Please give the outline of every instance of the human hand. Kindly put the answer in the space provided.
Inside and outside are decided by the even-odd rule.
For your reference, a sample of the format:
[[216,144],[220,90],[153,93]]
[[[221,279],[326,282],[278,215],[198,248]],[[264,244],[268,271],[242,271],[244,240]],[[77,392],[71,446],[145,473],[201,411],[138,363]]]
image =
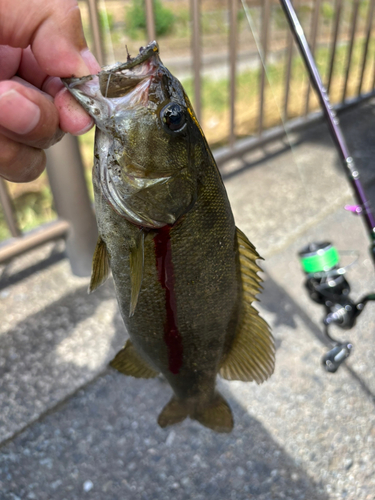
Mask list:
[[70,95],[61,82],[60,77],[83,76],[99,72],[100,68],[93,55],[89,52],[83,33],[79,8],[75,0],[0,0],[0,176],[15,182],[26,182],[37,178],[44,169],[46,161],[44,149],[59,141],[65,131],[79,136],[92,127],[93,121]]

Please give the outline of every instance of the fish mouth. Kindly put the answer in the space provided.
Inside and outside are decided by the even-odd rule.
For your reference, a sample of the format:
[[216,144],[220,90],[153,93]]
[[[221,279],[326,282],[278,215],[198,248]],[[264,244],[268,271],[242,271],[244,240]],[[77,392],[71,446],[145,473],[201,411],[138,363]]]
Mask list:
[[140,65],[154,56],[159,54],[159,46],[157,42],[153,41],[145,47],[141,47],[137,56],[133,58],[128,54],[127,61],[124,63],[116,64],[108,66],[103,67],[103,71],[120,71],[129,70],[135,67]]
[[156,75],[162,66],[159,55],[159,47],[157,42],[153,41],[145,47],[141,47],[137,56],[133,58],[128,54],[126,63],[116,63],[112,65],[104,66],[100,72],[96,75],[90,75],[83,77],[74,77],[62,79],[66,87],[70,90],[96,79],[99,79],[99,87],[101,95],[105,98],[113,98],[122,97],[130,92],[140,83],[146,79]]
[[172,77],[159,59],[159,48],[157,42],[152,42],[144,48],[140,48],[139,54],[133,58],[128,55],[127,61],[104,67],[97,75],[90,75],[80,78],[63,79],[64,84],[77,100],[93,118],[98,128],[97,141],[101,143],[97,150],[98,167],[95,171],[95,175],[104,197],[116,212],[137,226],[156,228],[175,221],[173,216],[168,216],[166,220],[157,220],[140,209],[136,199],[140,193],[148,189],[154,189],[159,185],[168,184],[170,177],[167,173],[157,177],[146,175],[142,167],[128,172],[126,168],[120,166],[116,157],[108,153],[111,148],[120,151],[125,147],[128,131],[124,125],[125,117],[129,118],[136,109],[150,107],[152,113],[156,113],[158,106],[169,98],[170,93],[166,87],[165,81]]
[[145,47],[141,47],[138,55],[133,58],[128,54],[126,63],[116,63],[112,65],[104,66],[98,74],[81,77],[62,78],[64,85],[94,120],[97,126],[103,131],[109,133],[116,132],[110,129],[115,112],[121,108],[133,109],[139,106],[147,106],[149,102],[149,90],[159,83],[167,71],[160,60],[158,43],[154,41]]
[[162,65],[159,56],[159,46],[155,40],[145,47],[140,47],[138,55],[133,58],[128,54],[127,62],[123,63],[117,64],[104,67],[99,74],[100,91],[105,98],[111,98],[122,97],[132,90],[140,83],[147,78],[154,77]]

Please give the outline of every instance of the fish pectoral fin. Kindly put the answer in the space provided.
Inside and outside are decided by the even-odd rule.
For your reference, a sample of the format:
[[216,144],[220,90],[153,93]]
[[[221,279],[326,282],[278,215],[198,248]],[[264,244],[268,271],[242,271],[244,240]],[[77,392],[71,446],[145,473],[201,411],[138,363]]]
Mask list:
[[127,340],[125,346],[115,357],[110,363],[110,366],[114,368],[120,372],[125,375],[132,376],[138,378],[153,378],[157,376],[158,372],[149,366],[138,353],[130,340]]
[[129,317],[133,316],[135,311],[143,278],[144,258],[144,231],[140,230],[137,236],[136,242],[134,247],[130,250],[130,266],[131,288],[131,297],[130,304]]
[[240,259],[243,294],[241,314],[236,333],[229,352],[222,361],[219,372],[220,376],[229,380],[254,381],[260,384],[270,377],[274,370],[275,358],[275,351],[274,340],[268,325],[260,316],[258,312],[252,305],[261,288],[260,283],[262,279],[256,274],[259,269],[255,260],[260,258],[254,247],[240,230],[236,227]]
[[158,418],[158,423],[160,427],[164,428],[170,425],[173,425],[182,422],[189,414],[188,409],[184,401],[179,401],[173,396],[171,399],[163,409]]
[[105,243],[99,235],[96,247],[94,252],[92,264],[92,271],[91,278],[88,290],[88,293],[92,293],[94,291],[106,281],[109,275],[110,270],[110,266],[109,255]]
[[217,392],[212,401],[203,411],[191,415],[191,417],[199,422],[203,425],[219,433],[228,433],[232,431],[234,424],[232,412],[227,402],[220,393]]

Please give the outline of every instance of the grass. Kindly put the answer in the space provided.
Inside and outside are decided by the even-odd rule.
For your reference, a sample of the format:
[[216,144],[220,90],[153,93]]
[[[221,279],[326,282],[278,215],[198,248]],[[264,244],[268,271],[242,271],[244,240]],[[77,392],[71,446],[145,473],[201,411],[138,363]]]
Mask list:
[[[225,144],[229,131],[229,79],[214,80],[209,78],[203,78],[202,85],[202,106],[203,112],[202,125],[208,140],[212,147],[219,146]],[[256,133],[258,123],[259,103],[260,69],[242,71],[237,77],[236,112],[236,134],[238,138],[251,135]],[[280,124],[285,90],[285,73],[284,58],[280,62],[267,65],[267,78],[270,83],[266,85],[265,93],[264,114],[264,127],[268,128]],[[299,56],[294,56],[292,64],[292,79],[290,85],[290,94],[288,110],[288,118],[300,116],[304,111],[306,95],[308,88],[308,79],[303,61]],[[330,99],[333,104],[341,101],[347,61],[347,46],[343,45],[337,48],[333,76],[331,86]],[[348,84],[347,96],[355,95],[360,77],[360,66],[362,59],[364,40],[357,40],[354,45],[352,57],[350,78]],[[330,55],[329,50],[324,47],[318,49],[315,54],[317,65],[324,81],[328,74]],[[372,84],[372,69],[369,64],[365,76],[363,87],[364,91],[370,91]],[[188,95],[193,97],[193,79],[187,79],[182,82]],[[310,110],[317,109],[319,105],[313,90],[310,94]],[[374,60],[375,55],[375,40],[369,46],[368,61]]]
[[[56,218],[56,214],[53,208],[53,202],[52,195],[47,182],[45,172],[37,182],[38,188],[33,190],[33,183],[31,183],[28,191],[17,189],[22,185],[14,185],[8,183],[12,195],[14,209],[17,215],[18,224],[21,230],[25,232],[35,228]],[[11,236],[4,219],[3,213],[0,209],[0,241],[7,239]],[[12,185],[17,188],[12,190]]]

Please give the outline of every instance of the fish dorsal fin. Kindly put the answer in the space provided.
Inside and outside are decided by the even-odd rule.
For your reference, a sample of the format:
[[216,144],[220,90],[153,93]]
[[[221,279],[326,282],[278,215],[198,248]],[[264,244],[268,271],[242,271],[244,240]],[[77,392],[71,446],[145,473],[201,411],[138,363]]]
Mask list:
[[242,232],[236,227],[237,239],[240,257],[240,264],[243,294],[240,318],[235,336],[229,352],[223,360],[219,373],[223,378],[230,380],[255,381],[260,384],[270,377],[274,370],[275,358],[275,352],[274,339],[266,322],[260,317],[258,312],[252,305],[261,288],[261,279],[256,272],[262,269],[256,264],[256,260],[260,258],[254,247]]
[[115,357],[110,363],[110,366],[114,368],[120,372],[125,375],[132,376],[138,378],[153,378],[157,376],[158,372],[149,366],[148,364],[138,353],[130,340],[127,340],[125,346]]
[[129,317],[133,316],[135,311],[143,278],[144,258],[144,231],[140,230],[138,234],[135,242],[135,246],[131,249],[130,254],[130,266],[131,288],[131,299],[130,304]]
[[88,290],[88,293],[92,293],[94,291],[106,281],[109,275],[110,269],[109,255],[105,243],[99,235],[96,247],[94,252],[92,264],[92,271],[91,278]]
[[232,431],[234,425],[232,412],[227,402],[220,393],[216,393],[212,403],[205,408],[202,412],[192,415],[192,417],[206,427],[220,433],[228,433]]

